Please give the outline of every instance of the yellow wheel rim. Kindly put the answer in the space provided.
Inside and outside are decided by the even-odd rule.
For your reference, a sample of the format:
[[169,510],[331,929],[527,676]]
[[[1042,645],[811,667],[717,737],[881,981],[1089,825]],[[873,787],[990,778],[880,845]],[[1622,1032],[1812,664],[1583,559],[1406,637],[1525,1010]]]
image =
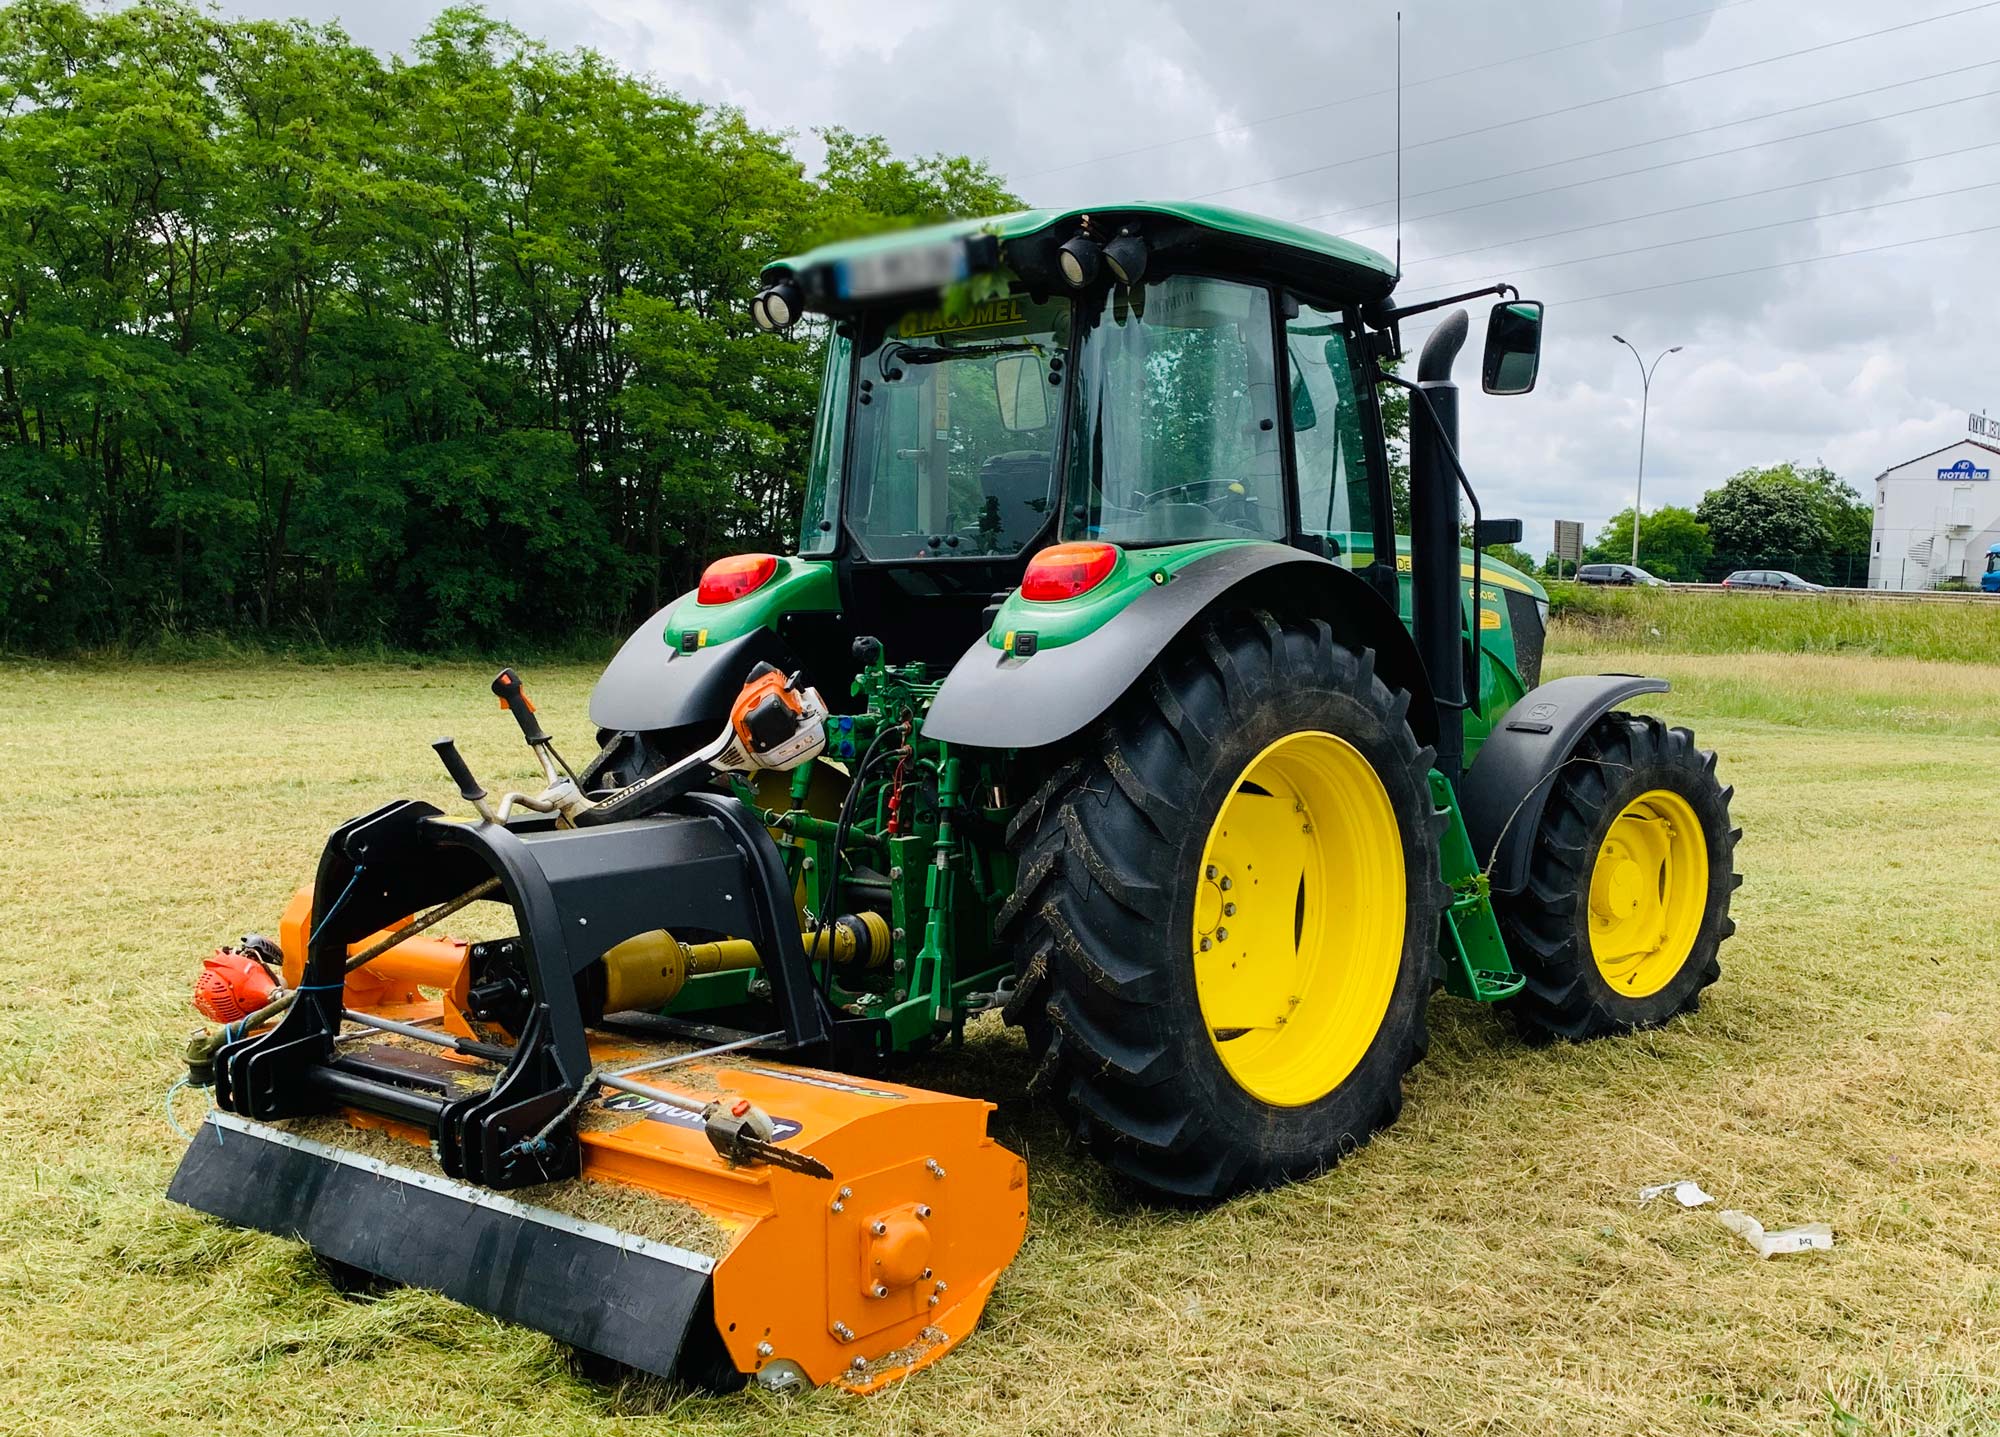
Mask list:
[[1606,982],[1621,996],[1639,998],[1658,992],[1682,969],[1699,934],[1706,908],[1709,873],[1705,836],[1691,805],[1676,792],[1652,789],[1629,802],[1612,822],[1593,864],[1589,892],[1589,934],[1593,959]]
[[1382,1024],[1400,970],[1405,929],[1406,879],[1400,832],[1389,796],[1372,766],[1351,744],[1329,733],[1303,730],[1271,743],[1244,769],[1221,806],[1203,850],[1193,920],[1194,969],[1200,1009],[1215,1049],[1236,1084],[1266,1104],[1290,1107],[1312,1103],[1338,1086],[1358,1065]]

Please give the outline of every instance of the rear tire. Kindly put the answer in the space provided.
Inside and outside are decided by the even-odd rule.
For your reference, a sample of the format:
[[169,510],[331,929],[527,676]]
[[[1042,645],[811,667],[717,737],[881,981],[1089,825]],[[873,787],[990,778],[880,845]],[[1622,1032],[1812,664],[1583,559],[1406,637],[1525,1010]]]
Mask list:
[[[1735,830],[1728,813],[1732,791],[1715,777],[1715,754],[1699,750],[1689,729],[1668,727],[1655,717],[1618,712],[1603,717],[1588,731],[1554,782],[1535,834],[1525,890],[1495,903],[1507,946],[1527,984],[1504,1008],[1530,1040],[1582,1040],[1661,1025],[1698,1007],[1701,991],[1719,978],[1718,948],[1736,930],[1727,910],[1741,879],[1734,869]],[[1639,824],[1636,846],[1612,833],[1619,824]],[[1644,853],[1648,828],[1667,835]]]
[[[1112,714],[1091,746],[1054,771],[1009,827],[1019,877],[997,925],[1017,956],[1018,982],[1007,1016],[1026,1030],[1040,1087],[1090,1152],[1155,1198],[1197,1203],[1322,1172],[1400,1114],[1402,1077],[1426,1050],[1425,1008],[1436,970],[1439,914],[1448,896],[1439,876],[1439,830],[1426,779],[1433,755],[1418,745],[1405,718],[1409,697],[1376,677],[1372,651],[1345,648],[1322,622],[1237,613],[1199,623],[1171,647]],[[1290,1015],[1231,1029],[1211,1026],[1220,983],[1248,985],[1251,1017],[1274,1005]],[[1219,877],[1208,874],[1231,830],[1243,917],[1224,919]],[[1252,773],[1298,776],[1300,798],[1275,808],[1282,789],[1246,782]],[[1340,842],[1351,831],[1383,836],[1372,863]],[[1320,766],[1350,785],[1313,788]],[[1235,946],[1217,924],[1241,923]],[[1241,977],[1215,978],[1220,959]]]

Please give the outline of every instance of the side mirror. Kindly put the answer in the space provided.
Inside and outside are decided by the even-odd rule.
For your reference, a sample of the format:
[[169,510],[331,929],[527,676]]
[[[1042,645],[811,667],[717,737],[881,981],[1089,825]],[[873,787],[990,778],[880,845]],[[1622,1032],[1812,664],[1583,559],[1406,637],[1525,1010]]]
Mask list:
[[1524,533],[1523,521],[1517,518],[1503,519],[1479,519],[1474,526],[1474,547],[1482,550],[1499,545],[1517,545],[1521,543]]
[[1011,433],[1044,429],[1049,421],[1044,374],[1040,359],[1031,353],[1001,356],[995,362],[993,371],[998,411],[1003,427]]
[[1504,301],[1493,306],[1487,327],[1482,373],[1482,387],[1487,394],[1512,395],[1528,393],[1534,388],[1538,372],[1543,304],[1531,301]]

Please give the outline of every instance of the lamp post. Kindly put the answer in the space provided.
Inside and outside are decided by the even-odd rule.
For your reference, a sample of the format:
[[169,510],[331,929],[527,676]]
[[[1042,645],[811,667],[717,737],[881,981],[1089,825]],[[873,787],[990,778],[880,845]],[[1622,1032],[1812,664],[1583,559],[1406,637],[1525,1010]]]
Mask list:
[[1681,346],[1674,346],[1663,351],[1649,368],[1633,344],[1615,333],[1613,339],[1633,352],[1642,374],[1642,416],[1634,510],[1631,564],[1637,568],[1639,560],[1641,506],[1642,502],[1646,428],[1651,379],[1660,362],[1669,354],[1680,352]]

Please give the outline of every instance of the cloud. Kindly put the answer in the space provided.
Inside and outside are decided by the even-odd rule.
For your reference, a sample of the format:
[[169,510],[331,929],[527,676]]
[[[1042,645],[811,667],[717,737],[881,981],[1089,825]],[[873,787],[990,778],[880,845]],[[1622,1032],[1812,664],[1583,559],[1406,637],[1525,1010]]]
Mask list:
[[[967,152],[993,160],[1032,201],[1064,204],[1228,190],[1219,201],[1291,218],[1347,211],[1322,225],[1392,249],[1393,102],[1395,9],[1403,8],[1405,249],[1409,287],[1521,277],[1550,307],[1543,379],[1534,396],[1503,401],[1467,394],[1464,441],[1488,512],[1522,514],[1537,548],[1558,516],[1596,524],[1631,500],[1639,430],[1639,375],[1615,330],[1651,354],[1680,343],[1657,377],[1647,420],[1646,502],[1691,503],[1705,487],[1750,464],[1823,458],[1856,482],[1960,435],[1965,408],[2000,407],[1988,340],[1999,232],[1940,241],[1928,237],[1999,224],[1999,172],[2000,62],[2000,9],[1925,21],[1962,6],[1885,7],[1860,0],[1724,0],[1695,15],[1693,0],[1579,0],[1513,7],[1454,0],[1353,0],[1308,18],[1299,7],[1183,0],[880,5],[873,0],[506,0],[493,10],[556,45],[591,45],[693,97],[742,107],[756,123],[797,133],[802,158],[817,158],[808,130],[827,123],[884,135],[901,150]],[[236,0],[238,12],[337,18],[358,38],[384,49],[404,47],[441,7],[437,0]],[[1942,190],[1945,197],[1839,214]]]

